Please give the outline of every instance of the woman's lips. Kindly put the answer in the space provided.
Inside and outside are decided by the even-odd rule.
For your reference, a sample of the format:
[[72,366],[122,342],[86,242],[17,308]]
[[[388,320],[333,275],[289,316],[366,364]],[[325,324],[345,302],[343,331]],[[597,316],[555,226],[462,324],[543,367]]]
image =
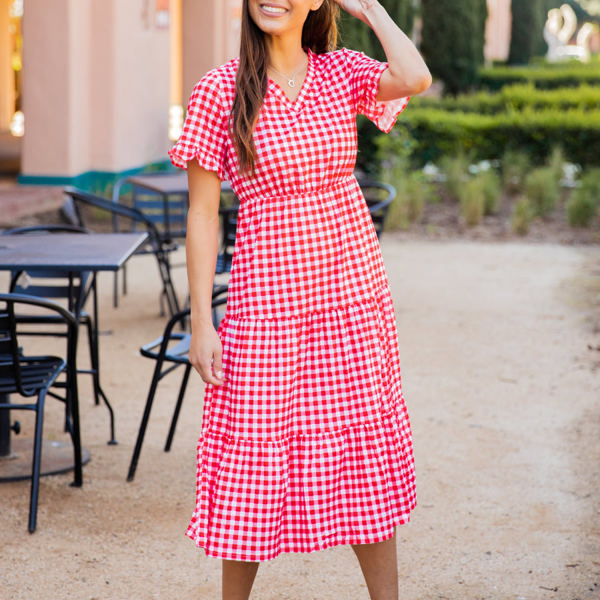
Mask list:
[[271,17],[276,17],[284,15],[288,12],[286,8],[273,4],[260,4],[259,7],[261,11],[264,14]]

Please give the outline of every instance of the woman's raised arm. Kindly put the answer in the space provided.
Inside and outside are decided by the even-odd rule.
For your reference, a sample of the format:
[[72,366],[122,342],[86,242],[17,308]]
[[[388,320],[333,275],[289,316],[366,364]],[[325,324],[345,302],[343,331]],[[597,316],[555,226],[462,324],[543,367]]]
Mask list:
[[432,80],[430,72],[420,54],[412,42],[395,23],[381,4],[376,0],[335,0],[340,7],[355,17],[363,21],[371,27],[381,43],[386,55],[389,68],[381,75],[377,101],[387,101],[421,93],[430,87]]

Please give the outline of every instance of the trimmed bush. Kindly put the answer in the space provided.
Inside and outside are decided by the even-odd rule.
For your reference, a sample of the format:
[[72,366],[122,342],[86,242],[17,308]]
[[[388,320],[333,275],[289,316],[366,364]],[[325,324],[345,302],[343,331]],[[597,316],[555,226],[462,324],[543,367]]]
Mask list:
[[391,205],[386,221],[386,229],[390,230],[397,229],[408,229],[412,223],[417,223],[421,221],[425,204],[431,195],[430,186],[423,178],[421,174],[416,171],[407,175],[397,188],[398,195]]
[[552,175],[552,177],[558,186],[563,178],[564,174],[565,157],[561,146],[557,144],[552,150],[547,161],[547,165]]
[[596,61],[589,64],[583,64],[579,62],[563,63],[558,66],[547,65],[526,67],[497,66],[480,70],[479,77],[479,87],[495,91],[512,84],[519,84],[530,83],[540,89],[573,88],[585,84],[594,86],[600,84],[600,63]]
[[555,173],[551,167],[541,167],[532,171],[527,177],[525,181],[525,192],[531,206],[534,216],[544,216],[551,212],[555,207],[560,195],[560,189],[559,184],[555,177]]
[[593,169],[583,176],[578,186],[573,192],[567,204],[567,213],[569,225],[579,227],[589,227],[598,212],[598,207],[600,200],[600,169]]
[[502,177],[503,187],[506,192],[510,194],[522,193],[524,189],[525,178],[531,169],[531,159],[524,152],[508,150],[504,154],[501,160],[502,168]]
[[500,177],[493,171],[489,170],[479,174],[475,179],[480,182],[481,190],[484,200],[484,215],[487,216],[495,214],[498,212],[501,189]]
[[567,214],[569,224],[574,227],[589,227],[592,221],[596,216],[598,208],[598,204],[596,200],[589,196],[578,195],[573,194],[567,205]]
[[411,108],[418,107],[438,108],[448,111],[458,111],[491,115],[512,111],[557,109],[561,110],[578,109],[585,111],[600,111],[600,87],[585,85],[572,89],[539,90],[530,83],[508,85],[495,93],[485,91],[454,97],[448,96],[441,98],[427,97],[417,97],[412,100]]
[[468,170],[470,162],[466,155],[460,152],[456,155],[448,154],[442,157],[439,166],[445,178],[444,187],[447,195],[450,200],[457,201],[460,199],[460,193],[462,188],[468,180]]
[[468,226],[474,226],[480,224],[483,218],[485,209],[485,202],[481,176],[470,180],[461,187],[460,194],[461,214]]
[[425,108],[416,108],[405,113],[404,121],[416,143],[415,158],[418,163],[437,162],[441,156],[460,152],[472,156],[474,160],[499,158],[498,152],[509,150],[525,152],[536,163],[546,159],[552,147],[561,146],[568,160],[582,165],[600,165],[600,111],[556,110],[512,112],[492,116],[469,113],[455,112],[450,113],[442,110]]
[[404,199],[408,220],[412,223],[420,222],[422,218],[425,204],[429,200],[431,193],[429,185],[419,172],[412,172],[405,181],[404,185],[400,186],[400,194]]
[[515,205],[511,221],[512,230],[519,235],[526,235],[529,231],[532,222],[534,217],[533,211],[527,198],[521,198]]

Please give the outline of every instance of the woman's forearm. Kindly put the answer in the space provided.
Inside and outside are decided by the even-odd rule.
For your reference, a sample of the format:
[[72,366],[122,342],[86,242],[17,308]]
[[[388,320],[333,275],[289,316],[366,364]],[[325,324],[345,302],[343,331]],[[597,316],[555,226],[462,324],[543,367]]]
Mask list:
[[211,322],[212,313],[211,308],[212,292],[218,247],[218,236],[219,226],[218,217],[213,220],[207,220],[205,214],[189,211],[188,216],[186,244],[186,258],[190,297],[190,303],[192,324],[196,323]]

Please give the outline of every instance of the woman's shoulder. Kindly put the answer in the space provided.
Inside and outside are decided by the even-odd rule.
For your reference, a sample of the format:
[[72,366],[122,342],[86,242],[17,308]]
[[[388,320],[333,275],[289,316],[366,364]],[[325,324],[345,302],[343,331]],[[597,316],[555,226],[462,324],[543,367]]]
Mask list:
[[209,71],[198,81],[193,90],[192,95],[199,95],[203,96],[210,95],[219,95],[224,102],[228,97],[235,93],[235,85],[237,70],[239,62],[239,58],[234,58],[226,63]]

